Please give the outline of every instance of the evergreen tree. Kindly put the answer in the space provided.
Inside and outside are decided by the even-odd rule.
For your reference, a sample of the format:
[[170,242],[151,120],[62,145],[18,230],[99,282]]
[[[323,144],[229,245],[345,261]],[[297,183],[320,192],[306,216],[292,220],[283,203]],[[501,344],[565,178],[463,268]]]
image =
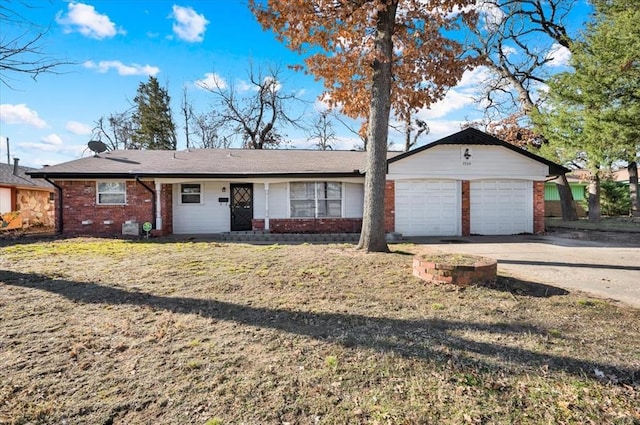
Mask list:
[[589,218],[596,221],[600,217],[599,180],[603,168],[608,168],[618,160],[635,161],[640,141],[640,35],[640,11],[633,7],[634,0],[598,0],[596,4],[596,20],[589,26],[583,41],[574,44],[571,64],[575,70],[559,74],[549,81],[549,108],[534,119],[549,142],[549,147],[555,150],[561,158],[579,158],[583,166],[590,171],[593,177],[590,187]]
[[170,99],[167,89],[160,86],[156,77],[150,76],[147,83],[140,83],[134,101],[136,110],[133,115],[133,120],[136,128],[133,137],[134,145],[141,149],[158,150],[175,150],[177,145],[175,124],[172,115],[170,105]]

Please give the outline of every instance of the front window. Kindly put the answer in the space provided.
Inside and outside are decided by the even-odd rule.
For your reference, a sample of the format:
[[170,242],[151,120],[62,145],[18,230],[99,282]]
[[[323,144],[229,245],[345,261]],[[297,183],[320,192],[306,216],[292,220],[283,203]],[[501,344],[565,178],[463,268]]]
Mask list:
[[201,184],[181,184],[181,204],[201,204]]
[[336,217],[341,217],[342,213],[342,184],[339,182],[297,182],[290,184],[290,216],[296,218],[313,218]]
[[126,202],[126,186],[125,182],[97,182],[97,203],[100,205],[124,205]]

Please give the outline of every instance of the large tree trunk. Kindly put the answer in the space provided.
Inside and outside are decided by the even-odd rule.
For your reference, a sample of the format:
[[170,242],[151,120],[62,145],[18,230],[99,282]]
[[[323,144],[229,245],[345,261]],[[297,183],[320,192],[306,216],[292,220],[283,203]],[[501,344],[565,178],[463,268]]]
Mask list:
[[628,167],[629,181],[629,186],[631,205],[631,215],[634,217],[640,217],[640,199],[638,195],[639,190],[638,183],[638,173],[637,164],[635,161],[629,163]]
[[588,219],[595,222],[600,221],[601,217],[600,192],[600,180],[599,176],[597,172],[592,172],[589,182],[588,191],[588,209],[589,207],[588,215]]
[[555,180],[557,189],[559,194],[561,207],[562,215],[563,220],[574,221],[578,219],[576,208],[570,185],[569,184],[565,174],[563,174]]
[[386,240],[384,208],[388,127],[391,104],[390,94],[391,90],[393,46],[392,38],[398,1],[391,1],[386,9],[378,12],[377,21],[377,29],[375,37],[375,51],[377,56],[372,63],[373,71],[372,92],[368,125],[368,136],[367,157],[363,219],[360,240],[357,248],[372,252],[389,252]]

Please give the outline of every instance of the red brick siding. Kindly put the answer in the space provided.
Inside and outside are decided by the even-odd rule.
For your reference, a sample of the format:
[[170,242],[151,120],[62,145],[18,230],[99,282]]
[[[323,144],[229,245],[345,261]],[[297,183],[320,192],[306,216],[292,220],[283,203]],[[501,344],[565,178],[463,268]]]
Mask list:
[[385,222],[385,233],[391,233],[395,231],[395,181],[386,181],[385,190],[384,204]]
[[252,230],[257,231],[261,231],[265,229],[265,219],[252,219]]
[[311,218],[307,219],[296,218],[294,219],[270,219],[270,231],[273,233],[360,233],[363,219],[357,218],[321,218],[315,219]]
[[[62,188],[63,200],[63,234],[68,235],[79,235],[116,236],[122,234],[122,224],[129,219],[141,223],[147,221],[154,222],[153,211],[153,198],[151,193],[140,184],[135,181],[126,181],[126,205],[97,205],[96,198],[96,181],[58,181],[57,184]],[[153,188],[153,182],[144,182],[148,186]],[[92,224],[81,224],[86,220],[91,220]],[[108,220],[112,220],[114,224],[104,224]],[[169,201],[168,211],[172,210]],[[169,215],[168,225],[172,222]],[[166,205],[166,199],[163,206],[163,212]]]
[[170,184],[161,184],[161,190],[160,199],[161,209],[162,227],[161,231],[157,232],[163,235],[172,234],[173,232],[173,186]]
[[462,180],[461,185],[461,192],[462,190],[461,199],[461,224],[462,228],[461,229],[463,236],[470,236],[470,182]]
[[544,220],[545,214],[544,191],[544,181],[534,181],[533,194],[534,219],[533,228],[534,234],[543,233],[545,230],[545,224]]

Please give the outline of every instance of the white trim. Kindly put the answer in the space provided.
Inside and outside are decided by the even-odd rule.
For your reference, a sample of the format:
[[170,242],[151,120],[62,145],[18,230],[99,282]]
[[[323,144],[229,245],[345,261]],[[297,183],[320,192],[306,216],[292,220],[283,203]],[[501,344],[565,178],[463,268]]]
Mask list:
[[268,182],[264,182],[265,196],[265,201],[264,222],[264,231],[268,231],[270,227],[269,226],[270,222],[269,215],[269,187],[270,183]]
[[[183,182],[178,184],[179,191],[178,195],[179,195],[179,205],[197,206],[201,206],[205,205],[204,200],[204,186],[203,182],[199,181],[197,182],[186,182],[188,183]],[[183,192],[183,187],[181,186],[185,185],[199,185],[199,193],[187,193]],[[199,202],[183,202],[183,195],[194,195],[196,194],[199,195]]]
[[[287,181],[287,218],[296,219],[330,219],[345,218],[345,183],[340,180],[323,180],[314,179],[310,180],[303,180]],[[291,196],[290,185],[293,183],[314,183],[314,217],[291,217]],[[318,217],[318,202],[319,200],[317,192],[317,183],[326,183],[328,182],[333,183],[340,183],[341,193],[341,211],[339,217],[326,216],[324,217]],[[321,198],[324,200],[329,200],[334,201],[338,199]]]
[[155,219],[156,223],[156,230],[161,230],[163,225],[162,220],[162,185],[157,179],[155,182],[155,187],[156,215]]
[[[96,205],[103,206],[116,206],[127,205],[127,185],[125,180],[108,180],[102,179],[95,181],[96,194],[95,198],[96,202]],[[101,183],[112,183],[123,184],[124,188],[123,192],[100,192],[99,187]],[[108,193],[114,194],[118,194],[122,193],[124,196],[123,202],[113,203],[106,203],[100,202],[100,194],[110,194]]]

